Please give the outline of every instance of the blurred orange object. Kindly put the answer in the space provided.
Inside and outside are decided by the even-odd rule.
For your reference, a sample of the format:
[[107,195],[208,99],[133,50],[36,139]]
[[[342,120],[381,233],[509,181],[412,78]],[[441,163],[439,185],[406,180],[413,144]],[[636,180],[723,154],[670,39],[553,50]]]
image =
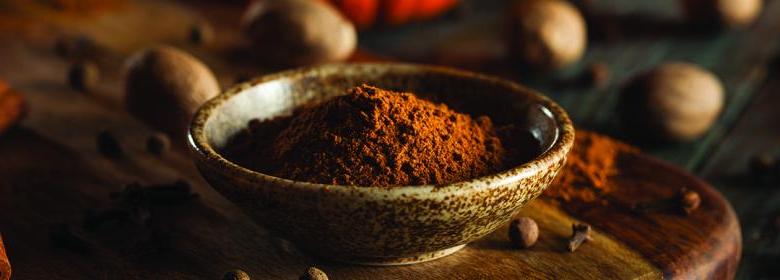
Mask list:
[[454,7],[459,3],[459,0],[327,0],[335,6],[361,30],[364,30],[377,24],[398,25],[414,21],[429,19],[440,15]]
[[0,236],[0,280],[9,280],[11,275],[11,268],[10,263],[6,254],[2,238],[2,236]]
[[22,95],[8,88],[8,85],[0,79],[0,134],[14,125],[22,118],[25,107],[25,102]]

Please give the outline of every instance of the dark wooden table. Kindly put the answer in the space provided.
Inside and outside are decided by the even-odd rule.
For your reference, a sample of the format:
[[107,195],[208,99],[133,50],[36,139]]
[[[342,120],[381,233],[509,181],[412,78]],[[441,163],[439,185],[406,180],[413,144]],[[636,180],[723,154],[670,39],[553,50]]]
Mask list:
[[[615,105],[620,88],[633,75],[665,61],[679,60],[698,64],[719,76],[726,89],[726,105],[716,124],[707,134],[694,142],[645,148],[647,152],[689,170],[717,187],[732,202],[741,222],[744,246],[738,279],[780,278],[780,236],[772,228],[773,220],[780,215],[780,189],[777,183],[767,185],[754,178],[747,167],[752,156],[762,153],[778,155],[780,150],[780,65],[777,53],[780,39],[780,1],[766,1],[763,13],[756,23],[744,30],[702,30],[689,27],[681,23],[681,16],[674,0],[636,1],[602,0],[595,1],[597,13],[611,15],[606,19],[620,24],[613,29],[592,31],[587,53],[582,61],[558,73],[536,75],[518,70],[508,60],[507,51],[501,44],[502,9],[505,3],[500,1],[474,3],[461,17],[455,16],[437,21],[367,34],[361,38],[364,46],[377,52],[401,59],[457,66],[498,74],[526,83],[548,94],[565,107],[579,126],[603,132],[619,138],[623,137],[616,127]],[[576,77],[592,62],[605,62],[613,73],[609,85],[603,89],[561,86],[560,82]]]
[[[664,61],[681,60],[696,63],[712,71],[721,78],[726,88],[726,106],[717,123],[704,137],[692,143],[661,146],[645,149],[650,153],[695,173],[714,185],[728,197],[739,215],[744,241],[741,265],[737,277],[741,279],[780,278],[780,236],[771,231],[771,223],[780,213],[780,193],[775,185],[761,185],[748,173],[748,161],[755,153],[780,153],[780,111],[774,107],[780,106],[780,63],[774,63],[780,41],[780,1],[768,0],[761,18],[746,30],[711,31],[691,29],[679,24],[680,17],[674,0],[642,1],[618,0],[599,0],[596,11],[609,15],[619,28],[592,34],[586,55],[579,63],[558,73],[538,74],[521,71],[509,58],[501,40],[502,13],[506,1],[471,1],[464,11],[434,21],[398,27],[370,30],[360,35],[362,49],[397,60],[448,65],[496,74],[525,83],[549,95],[565,107],[578,125],[617,137],[622,137],[615,125],[615,103],[621,86],[633,75]],[[118,40],[114,38],[94,38],[117,52],[103,56],[106,61],[97,61],[102,65],[112,65],[145,42],[166,41],[171,35],[186,29],[186,25],[166,17],[206,18],[218,25],[235,26],[236,18],[231,12],[236,10],[205,1],[199,2],[189,11],[167,10],[166,5],[154,2],[150,5],[158,5],[170,14],[146,15],[141,20],[162,22],[159,28],[149,28],[141,40]],[[0,19],[0,29],[4,34],[0,49],[32,56],[50,48],[52,35],[45,30],[8,31],[29,26]],[[28,87],[36,91],[44,91],[54,88],[65,92],[64,84],[32,84],[21,71],[43,75],[52,71],[45,64],[7,58],[0,63],[14,63],[15,67],[2,67],[3,78],[12,82],[11,86]],[[94,122],[112,121],[108,112],[119,108],[119,97],[114,89],[120,85],[102,83],[98,89],[112,94],[73,98],[69,95],[42,96],[34,93],[32,98],[54,98],[63,102],[96,103],[106,108],[95,113],[100,119],[88,120]],[[613,72],[609,85],[602,89],[562,85],[561,81],[570,80],[579,75],[591,62],[605,62]],[[250,65],[226,64],[195,48],[183,47],[204,60],[218,73],[222,85],[230,85],[236,74],[255,74],[269,71]],[[56,17],[47,20],[51,22],[77,22],[73,31],[91,33],[92,28],[73,19]],[[62,114],[67,108],[50,107],[51,112],[34,114],[29,123],[39,122],[42,116]],[[10,41],[8,34],[25,34],[24,38],[41,43],[30,46]],[[194,173],[181,157],[169,160],[188,173]],[[74,146],[93,139],[74,138],[66,141]],[[44,136],[69,135],[66,131],[47,131]],[[108,71],[105,75],[115,81],[119,71]],[[65,61],[51,67],[61,70],[67,66]],[[229,32],[220,36],[233,39],[239,35]],[[37,139],[36,133],[22,132],[28,138]],[[214,46],[211,50],[230,51],[220,46]],[[145,22],[132,22],[136,26],[143,26]],[[133,129],[142,129],[135,123]]]

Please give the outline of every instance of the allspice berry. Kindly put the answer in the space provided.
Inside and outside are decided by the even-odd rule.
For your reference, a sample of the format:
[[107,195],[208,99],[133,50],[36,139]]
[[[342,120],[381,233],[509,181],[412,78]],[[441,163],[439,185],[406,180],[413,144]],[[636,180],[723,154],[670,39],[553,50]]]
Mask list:
[[537,225],[535,221],[528,217],[522,217],[517,219],[512,220],[509,227],[509,237],[513,247],[518,248],[528,248],[534,245],[538,238],[539,230]]
[[621,94],[618,110],[621,116],[620,120],[625,131],[633,136],[638,140],[667,141],[690,141],[704,134],[712,125],[720,113],[724,100],[724,90],[718,78],[710,72],[690,63],[673,62],[663,64],[637,76],[630,81]]
[[730,27],[744,27],[754,22],[762,10],[763,4],[763,0],[679,0],[685,14],[688,19],[693,22],[705,24],[712,24]]
[[510,47],[524,64],[539,69],[559,69],[569,65],[579,60],[583,54],[586,47],[587,39],[586,23],[582,15],[571,3],[561,0],[519,0],[511,9],[509,32]]
[[692,190],[686,189],[685,188],[680,191],[680,201],[682,206],[682,210],[687,214],[690,214],[697,209],[698,209],[701,203],[701,199],[700,195],[696,192]]
[[185,135],[193,114],[200,105],[209,99],[216,96],[220,90],[218,82],[210,69],[196,58],[176,48],[165,46],[159,46],[139,51],[127,60],[125,74],[125,106],[130,113],[150,125],[167,133],[177,141],[184,139]]
[[68,72],[67,79],[69,84],[73,89],[85,92],[88,92],[94,89],[100,78],[99,68],[94,63],[87,61],[83,61],[76,63],[72,64]]
[[238,269],[227,272],[223,277],[222,280],[251,280],[250,276],[244,271],[239,269]]
[[304,274],[300,276],[299,280],[328,280],[328,276],[321,270],[315,267],[309,267],[304,273]]
[[278,1],[253,1],[246,10],[243,19],[243,24],[245,32],[254,45],[254,53],[264,61],[283,66],[297,66],[339,61],[346,59],[352,54],[357,44],[357,35],[353,24],[342,16],[340,12],[324,1],[298,0],[280,0]]

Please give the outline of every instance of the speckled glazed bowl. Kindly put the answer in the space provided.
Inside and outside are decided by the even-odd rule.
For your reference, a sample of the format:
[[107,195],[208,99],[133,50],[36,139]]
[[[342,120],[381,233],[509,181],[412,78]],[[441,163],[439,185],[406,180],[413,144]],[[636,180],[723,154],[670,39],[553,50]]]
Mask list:
[[[337,64],[294,70],[261,77],[234,87],[203,105],[195,115],[189,134],[189,144],[200,172],[213,187],[261,224],[281,237],[290,240],[304,250],[326,258],[353,263],[380,265],[410,264],[438,258],[455,252],[470,242],[488,234],[507,221],[525,204],[539,195],[550,183],[563,164],[574,140],[574,129],[565,111],[547,98],[518,84],[497,78],[446,68],[405,64]],[[366,83],[393,90],[414,92],[426,99],[445,103],[455,110],[475,115],[488,115],[498,124],[514,123],[527,128],[540,142],[543,148],[536,159],[500,173],[455,183],[435,186],[364,187],[316,184],[288,180],[253,171],[238,165],[219,154],[229,138],[245,127],[251,118],[265,119],[291,114],[296,107],[311,102],[318,102],[346,93],[348,89],[362,83]]]

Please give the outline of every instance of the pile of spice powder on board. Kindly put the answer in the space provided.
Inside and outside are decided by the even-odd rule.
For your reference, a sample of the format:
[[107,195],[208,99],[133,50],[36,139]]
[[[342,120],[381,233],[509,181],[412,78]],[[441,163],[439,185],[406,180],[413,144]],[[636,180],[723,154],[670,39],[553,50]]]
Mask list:
[[[526,161],[538,154],[539,143],[510,125],[496,129],[487,116],[475,118],[453,111],[443,104],[437,104],[421,99],[410,93],[398,93],[366,85],[351,89],[348,94],[300,109],[291,116],[264,121],[252,120],[245,131],[234,137],[225,152],[226,156],[241,165],[282,178],[318,183],[365,186],[381,186],[443,184],[470,179],[496,172],[516,163]],[[502,146],[502,139],[512,143],[527,143],[514,148]]]
[[637,148],[603,135],[593,132],[581,130],[577,130],[574,145],[568,156],[566,164],[556,179],[544,192],[544,197],[555,198],[567,202],[574,200],[585,202],[594,202],[601,196],[613,191],[614,186],[608,183],[610,177],[618,174],[617,163],[618,156],[622,154],[630,154],[640,152]]

